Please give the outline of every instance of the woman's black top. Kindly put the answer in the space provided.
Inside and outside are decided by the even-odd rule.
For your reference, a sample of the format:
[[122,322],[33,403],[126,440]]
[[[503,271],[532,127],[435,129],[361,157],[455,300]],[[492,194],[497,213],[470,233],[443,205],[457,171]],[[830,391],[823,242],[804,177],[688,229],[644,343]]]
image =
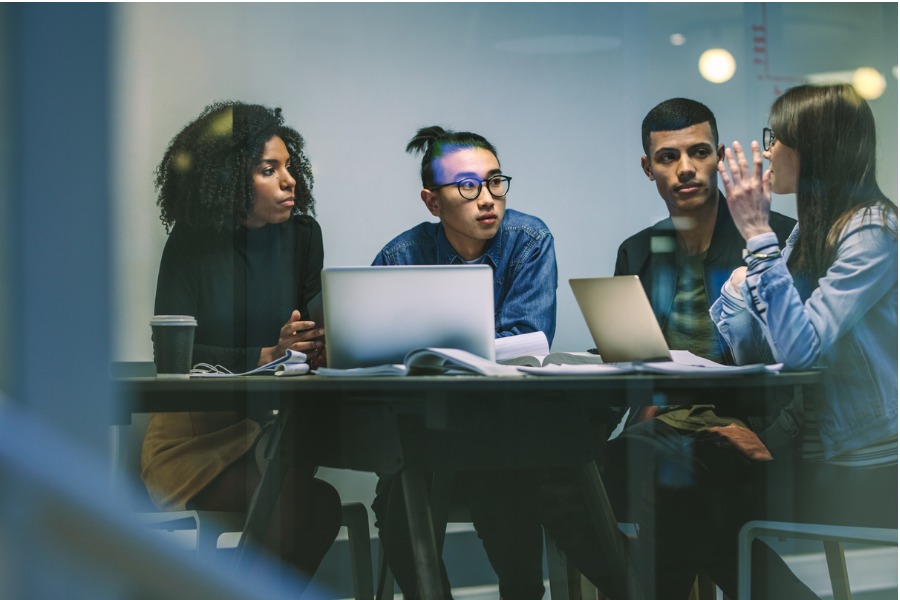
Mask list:
[[193,315],[197,320],[193,364],[202,362],[221,365],[237,373],[257,367],[261,348],[276,345],[281,327],[296,308],[305,316],[308,302],[321,289],[320,274],[323,263],[323,245],[321,229],[316,220],[306,216],[294,216],[287,222],[251,230],[242,227],[235,232],[211,233],[176,224],[167,240],[160,264],[155,303],[155,314]]

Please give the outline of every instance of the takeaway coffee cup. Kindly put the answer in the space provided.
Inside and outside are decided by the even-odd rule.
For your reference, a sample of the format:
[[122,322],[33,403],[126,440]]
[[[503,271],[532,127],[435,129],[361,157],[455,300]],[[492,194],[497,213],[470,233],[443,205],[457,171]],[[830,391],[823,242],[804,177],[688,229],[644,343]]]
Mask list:
[[197,324],[196,320],[193,316],[181,315],[156,315],[151,318],[150,323],[152,334],[154,360],[159,378],[188,378],[192,363],[192,354],[195,328]]

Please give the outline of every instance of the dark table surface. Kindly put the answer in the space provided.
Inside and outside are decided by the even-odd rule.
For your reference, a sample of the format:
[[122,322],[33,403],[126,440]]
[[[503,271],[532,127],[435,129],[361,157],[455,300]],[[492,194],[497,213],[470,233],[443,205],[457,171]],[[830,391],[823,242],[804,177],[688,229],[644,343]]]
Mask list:
[[604,407],[651,404],[655,393],[667,394],[677,403],[680,397],[691,404],[706,397],[715,397],[716,403],[732,405],[749,401],[758,405],[760,396],[776,388],[819,383],[821,375],[817,370],[792,373],[758,373],[724,376],[634,374],[595,376],[533,376],[517,378],[470,376],[422,376],[353,378],[306,376],[278,378],[269,375],[232,378],[157,379],[153,377],[118,378],[115,383],[123,402],[117,406],[113,419],[128,419],[131,413],[232,410],[244,410],[248,407],[277,409],[287,402],[328,399],[371,400],[389,398],[396,403],[422,404],[422,400],[513,397],[520,398],[564,396],[567,402],[581,401]]
[[[720,376],[635,374],[596,376],[534,376],[515,378],[468,376],[417,376],[369,378],[334,378],[311,376],[281,378],[270,376],[182,380],[141,377],[114,380],[122,400],[114,412],[114,422],[128,422],[132,413],[233,410],[253,415],[275,410],[292,412],[292,424],[280,445],[282,458],[301,457],[316,464],[382,473],[400,473],[413,494],[407,499],[421,508],[417,517],[410,515],[413,540],[423,561],[420,573],[425,598],[439,596],[439,580],[435,566],[439,558],[431,531],[443,525],[432,518],[423,476],[426,471],[451,471],[476,468],[522,468],[576,466],[582,469],[585,488],[592,498],[596,524],[609,545],[610,556],[618,555],[624,573],[629,570],[613,535],[615,524],[594,461],[606,435],[605,426],[620,413],[622,407],[664,403],[713,403],[730,409],[757,412],[770,409],[782,390],[819,384],[820,371],[793,373],[760,373]],[[258,527],[263,527],[266,508],[250,510],[263,516]],[[625,596],[641,597],[635,586]]]

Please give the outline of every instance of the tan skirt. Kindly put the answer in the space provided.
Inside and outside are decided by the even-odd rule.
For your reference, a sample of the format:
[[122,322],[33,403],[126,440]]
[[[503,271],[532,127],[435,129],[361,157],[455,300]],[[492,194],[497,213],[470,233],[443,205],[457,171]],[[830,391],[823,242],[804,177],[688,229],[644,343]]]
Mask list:
[[207,486],[219,475],[248,452],[260,437],[262,429],[259,423],[231,412],[207,413],[154,413],[150,417],[142,448],[142,477],[152,501],[160,510],[185,510],[187,502]]

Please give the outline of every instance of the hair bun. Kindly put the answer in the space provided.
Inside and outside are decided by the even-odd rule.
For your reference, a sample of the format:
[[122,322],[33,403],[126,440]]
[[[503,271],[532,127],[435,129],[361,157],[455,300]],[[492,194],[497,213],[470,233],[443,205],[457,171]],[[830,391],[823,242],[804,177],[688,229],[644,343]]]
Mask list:
[[435,141],[447,135],[448,131],[439,126],[434,125],[425,127],[419,129],[416,134],[407,145],[406,150],[409,153],[417,153],[421,152],[426,153],[431,144]]

